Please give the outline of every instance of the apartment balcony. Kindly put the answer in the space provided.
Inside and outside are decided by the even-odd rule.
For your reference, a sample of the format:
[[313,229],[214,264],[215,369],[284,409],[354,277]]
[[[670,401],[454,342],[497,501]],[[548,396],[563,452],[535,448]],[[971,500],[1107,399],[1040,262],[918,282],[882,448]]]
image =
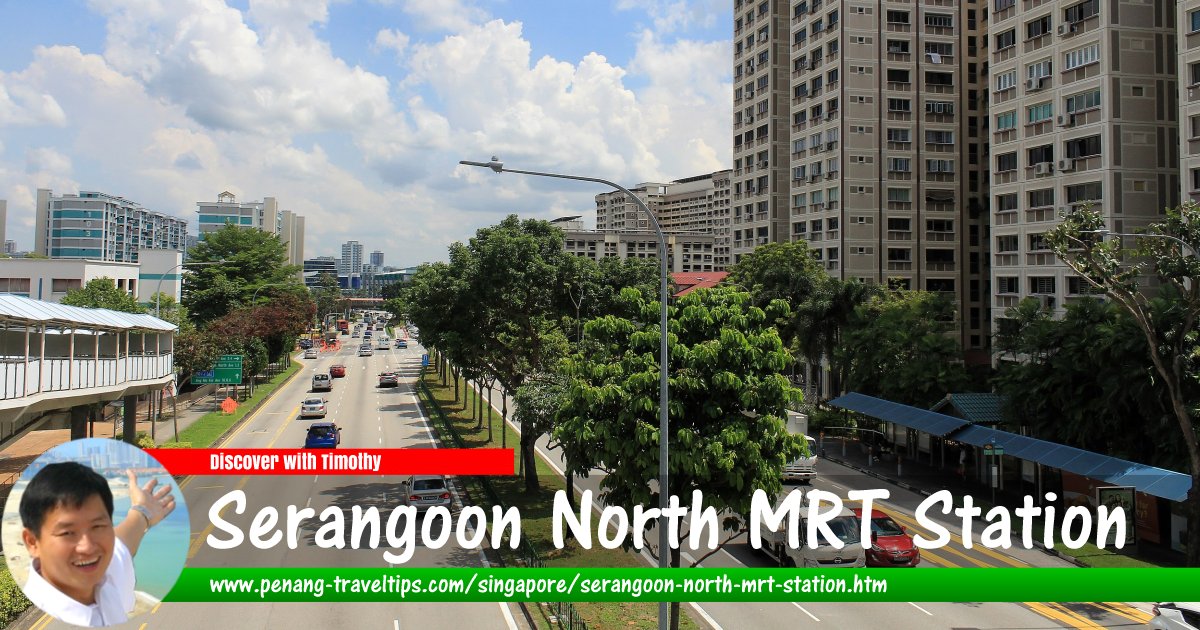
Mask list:
[[1025,211],[1025,223],[1044,222],[1054,221],[1057,219],[1055,207],[1041,207],[1039,208],[1032,208]]
[[956,266],[956,262],[925,262],[925,270],[932,272],[950,272],[955,271]]
[[1026,253],[1026,264],[1036,266],[1048,266],[1056,263],[1056,255],[1051,252],[1040,252],[1036,253]]
[[956,234],[953,232],[940,232],[926,231],[925,236],[926,240],[930,241],[947,242],[956,240]]
[[913,263],[910,261],[888,261],[888,271],[911,271]]
[[1018,253],[999,253],[994,255],[994,266],[999,267],[1017,266],[1018,262]]
[[911,231],[889,230],[887,233],[887,239],[890,241],[911,241],[913,237],[913,233]]

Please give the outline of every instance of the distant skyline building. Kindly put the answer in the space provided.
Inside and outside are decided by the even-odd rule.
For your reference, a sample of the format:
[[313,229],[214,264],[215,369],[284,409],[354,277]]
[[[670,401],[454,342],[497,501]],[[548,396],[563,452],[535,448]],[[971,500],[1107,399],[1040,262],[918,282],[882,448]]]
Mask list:
[[358,241],[352,240],[343,244],[341,250],[341,257],[339,265],[339,275],[345,276],[358,275],[362,273],[363,259],[363,245]]
[[277,235],[287,249],[287,264],[301,266],[304,262],[305,218],[289,210],[280,210],[275,197],[264,197],[263,201],[238,202],[234,193],[227,191],[218,194],[216,202],[196,202],[199,227],[199,239],[203,239],[205,234],[217,231],[229,224],[233,224],[243,228],[257,229]]
[[339,262],[337,258],[330,256],[319,256],[319,257],[307,259],[303,262],[303,270],[306,286],[313,287],[319,285],[321,275],[327,273],[337,277]]
[[[630,189],[648,206],[658,219],[664,233],[693,235],[702,234],[713,235],[712,246],[706,262],[711,270],[725,270],[731,263],[731,169],[679,179],[666,183],[647,182]],[[596,195],[596,232],[639,232],[653,230],[637,204],[624,193],[620,191]]]
[[165,249],[182,251],[187,241],[187,221],[181,218],[143,208],[140,204],[117,196],[91,191],[55,196],[50,189],[38,189],[36,205],[34,252],[53,258],[77,258],[121,262],[137,262],[139,249]]
[[370,255],[370,264],[378,270],[383,269],[384,265],[384,253],[379,250],[375,250]]

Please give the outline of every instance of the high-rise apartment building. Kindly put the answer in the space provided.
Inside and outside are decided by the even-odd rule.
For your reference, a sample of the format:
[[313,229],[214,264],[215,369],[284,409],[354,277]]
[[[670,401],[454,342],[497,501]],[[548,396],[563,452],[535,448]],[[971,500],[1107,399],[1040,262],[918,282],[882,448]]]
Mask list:
[[197,202],[199,229],[199,236],[202,240],[204,235],[221,229],[230,224],[249,229],[256,229],[277,235],[286,248],[288,265],[304,265],[304,217],[287,210],[279,210],[277,200],[273,197],[265,197],[262,201],[238,202],[234,193],[226,191],[219,194],[215,202]]
[[346,276],[361,274],[363,263],[363,247],[360,242],[352,240],[341,245],[341,258],[339,262],[338,271],[339,275]]
[[[666,183],[643,183],[631,189],[656,215],[664,234],[713,235],[708,270],[725,270],[731,263],[731,220],[730,169],[686,178]],[[653,232],[651,225],[638,206],[624,193],[618,191],[596,195],[596,231],[601,233],[610,232]]]
[[762,244],[804,240],[835,277],[946,293],[958,306],[961,341],[970,359],[985,361],[988,355],[986,198],[986,49],[987,5],[933,0],[894,2],[735,0],[732,208],[732,263]]
[[370,253],[370,263],[377,271],[383,269],[384,265],[384,252],[377,250]]
[[1182,186],[1181,199],[1200,202],[1200,0],[1183,0],[1176,3],[1177,10],[1176,21],[1178,26],[1177,45],[1179,51],[1178,68],[1179,73],[1180,137],[1180,179]]
[[155,249],[184,250],[187,238],[187,223],[184,219],[158,212],[147,210],[135,202],[116,196],[91,191],[55,196],[50,189],[38,189],[36,201],[34,251],[52,258],[81,258],[120,262],[138,262],[138,248]]
[[[586,230],[579,217],[564,217],[550,222],[564,232],[564,251],[569,254],[597,261],[604,257],[657,259],[659,242],[657,233],[653,229],[641,230],[630,229],[615,231]],[[666,244],[668,269],[674,273],[698,273],[714,271],[715,236],[711,234],[681,231],[668,231],[664,229]]]
[[[991,210],[993,317],[998,320],[1024,297],[1036,297],[1047,307],[1060,312],[1067,301],[1089,293],[1089,285],[1056,259],[1043,237],[1071,209],[1087,204],[1100,211],[1109,230],[1129,233],[1161,217],[1162,208],[1177,205],[1180,197],[1177,86],[1176,7],[1167,2],[1101,2],[1097,0],[1041,2],[994,0],[989,27],[990,60]],[[1190,104],[1183,104],[1184,116],[1191,113]]]

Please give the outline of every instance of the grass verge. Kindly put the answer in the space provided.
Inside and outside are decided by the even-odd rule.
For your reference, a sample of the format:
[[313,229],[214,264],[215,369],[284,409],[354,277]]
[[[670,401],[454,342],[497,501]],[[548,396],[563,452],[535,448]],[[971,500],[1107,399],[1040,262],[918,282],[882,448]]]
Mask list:
[[[240,421],[261,402],[269,396],[286,380],[302,368],[300,361],[293,361],[289,367],[266,383],[258,386],[252,396],[238,406],[237,410],[232,414],[225,414],[220,411],[211,412],[202,416],[194,423],[179,433],[178,444],[188,443],[195,448],[208,448],[231,428]],[[161,448],[171,448],[173,443],[166,443]]]
[[[547,567],[600,567],[641,568],[647,565],[633,552],[604,549],[598,545],[586,550],[570,539],[562,550],[554,547],[552,535],[552,510],[554,493],[565,488],[565,481],[539,457],[536,470],[541,485],[535,494],[526,493],[523,476],[491,478],[492,485],[504,505],[518,507],[521,514],[522,537],[536,549]],[[460,400],[466,392],[466,402],[456,401],[452,381],[444,386],[432,371],[425,375],[425,383],[434,398],[433,404],[438,405],[468,448],[497,447],[503,445],[515,449],[519,448],[519,434],[510,427],[503,425],[499,412],[485,413],[484,422],[471,418],[475,392],[460,382]],[[590,628],[656,628],[658,604],[654,602],[574,602],[576,610]],[[550,619],[551,611],[545,606],[539,606],[532,616],[542,628],[555,628]],[[472,496],[483,497],[478,477],[462,478]],[[681,608],[680,627],[690,629],[700,628],[688,615],[684,604]],[[516,566],[516,554],[505,546],[499,551],[507,566]],[[519,463],[519,455],[514,452],[514,467]],[[488,442],[489,424],[493,440]],[[450,445],[451,437],[445,436],[444,441]],[[498,401],[498,392],[492,399]]]

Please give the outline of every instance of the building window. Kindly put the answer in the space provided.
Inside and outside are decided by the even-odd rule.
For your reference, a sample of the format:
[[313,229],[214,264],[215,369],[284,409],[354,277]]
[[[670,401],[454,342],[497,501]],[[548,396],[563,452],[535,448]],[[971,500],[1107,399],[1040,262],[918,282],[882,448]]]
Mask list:
[[906,113],[911,112],[911,99],[904,99],[888,98],[888,108],[889,112],[897,112]]
[[1052,64],[1051,60],[1047,59],[1030,64],[1026,66],[1027,78],[1032,79],[1039,79],[1049,77],[1052,72]]
[[893,128],[887,128],[887,136],[888,142],[903,143],[907,143],[911,142],[911,129]]
[[954,102],[932,101],[926,101],[926,113],[933,114],[937,114],[952,115],[954,112]]
[[888,158],[888,166],[889,172],[911,172],[911,159],[907,158]]
[[889,68],[887,71],[887,80],[888,82],[905,84],[910,83],[910,74],[908,70],[898,69],[893,69]]
[[1018,239],[1017,235],[1004,235],[996,237],[996,252],[1014,252],[1018,251]]
[[924,17],[926,27],[943,28],[953,28],[953,16],[949,14],[944,14],[926,13]]
[[1000,294],[1019,294],[1019,277],[997,277],[997,292]]
[[1032,252],[1047,251],[1051,249],[1045,239],[1045,234],[1043,233],[1028,234],[1028,251]]
[[910,24],[909,11],[887,10],[887,23],[894,24],[906,25]]
[[926,230],[930,232],[947,233],[954,233],[953,220],[949,219],[928,219],[926,222]]
[[888,248],[888,262],[912,262],[911,250],[910,248]]
[[925,143],[943,145],[954,145],[954,131],[926,130],[925,136]]
[[994,0],[994,10],[998,12],[1011,7],[1015,6],[1017,0]]
[[899,217],[892,217],[887,220],[888,231],[901,231],[906,232],[911,230],[911,219]]
[[[1015,193],[996,195],[996,208],[998,212],[1016,211],[1018,208],[1018,195]],[[1015,161],[1015,152],[1012,157]]]
[[1010,153],[998,154],[996,160],[996,172],[1009,172],[1017,170],[1017,155],[1014,151]]
[[1200,31],[1200,10],[1197,10],[1190,12],[1188,17],[1189,21],[1189,32],[1195,32]]
[[999,34],[995,38],[995,47],[997,51],[1007,49],[1015,46],[1016,42],[1016,38],[1015,29],[1011,29]]
[[81,279],[52,279],[52,293],[65,293],[73,289],[77,289],[81,287]]
[[1008,72],[997,75],[996,80],[996,91],[1002,91],[1015,88],[1016,82],[1016,71],[1013,70]]
[[1065,70],[1071,70],[1086,65],[1099,62],[1100,58],[1100,47],[1099,43],[1095,43],[1075,50],[1070,51],[1065,54]]
[[1030,124],[1051,120],[1053,113],[1052,102],[1047,102],[1027,107],[1027,122]]
[[1030,294],[1055,294],[1055,277],[1029,277]]
[[888,40],[887,45],[887,52],[893,54],[908,54],[910,51],[910,42],[906,40]]
[[1017,125],[1017,117],[1015,111],[1011,111],[1000,114],[997,114],[995,118],[995,124],[997,131],[1002,131],[1015,129]]
[[1074,113],[1099,108],[1101,104],[1101,92],[1099,88],[1091,91],[1073,95],[1066,98],[1065,105],[1065,113]]
[[936,159],[926,159],[926,169],[928,173],[954,173],[954,160]]
[[1029,208],[1035,208],[1049,207],[1054,205],[1054,189],[1041,189],[1037,190],[1032,190],[1028,192]]
[[1053,145],[1042,145],[1044,146],[1034,147],[1027,151],[1028,165],[1032,166],[1041,163],[1052,163],[1054,159]]
[[1190,85],[1195,85],[1200,84],[1200,63],[1191,63],[1189,67]]
[[1088,183],[1066,186],[1065,190],[1066,196],[1066,201],[1071,204],[1075,204],[1102,200],[1102,182],[1090,182]]
[[1068,141],[1065,144],[1066,157],[1071,158],[1078,158],[1099,155],[1101,150],[1101,139],[1100,135],[1096,135],[1083,138],[1079,138]]
[[1072,24],[1077,23],[1099,14],[1099,0],[1085,0],[1085,1],[1067,8],[1064,12],[1064,17],[1065,21]]
[[911,188],[897,188],[889,187],[887,190],[888,202],[895,202],[906,203],[911,202]]
[[9,293],[20,294],[28,296],[30,289],[30,279],[26,278],[0,278],[0,293]]
[[1052,19],[1050,15],[1047,15],[1026,23],[1026,39],[1033,39],[1048,34],[1052,28]]

